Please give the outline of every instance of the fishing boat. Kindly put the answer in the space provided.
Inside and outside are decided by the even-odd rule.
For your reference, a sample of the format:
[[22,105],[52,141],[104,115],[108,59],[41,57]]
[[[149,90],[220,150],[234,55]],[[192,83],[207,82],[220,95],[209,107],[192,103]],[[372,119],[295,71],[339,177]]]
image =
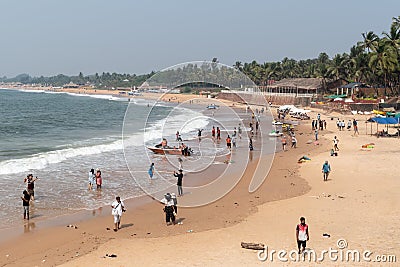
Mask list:
[[211,104],[207,106],[207,109],[218,109],[219,107],[220,106],[213,104]]
[[169,147],[157,147],[153,146],[155,147],[146,147],[150,150],[156,154],[161,154],[178,155],[182,155],[182,153],[181,149],[177,148]]

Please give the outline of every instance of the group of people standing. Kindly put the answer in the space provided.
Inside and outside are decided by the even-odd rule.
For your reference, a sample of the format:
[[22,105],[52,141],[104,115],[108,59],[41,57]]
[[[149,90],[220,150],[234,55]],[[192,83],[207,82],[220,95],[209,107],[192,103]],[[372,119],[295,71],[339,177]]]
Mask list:
[[95,189],[95,185],[97,190],[101,190],[102,184],[102,180],[101,171],[98,167],[96,170],[96,174],[95,171],[93,168],[89,171],[88,182],[88,190],[92,190]]
[[21,197],[22,202],[24,210],[23,214],[23,218],[29,220],[30,218],[29,209],[31,200],[32,201],[34,201],[34,183],[39,179],[36,177],[34,178],[32,174],[28,174],[26,178],[24,178],[24,183],[28,184],[27,185],[27,189],[23,191],[23,195]]

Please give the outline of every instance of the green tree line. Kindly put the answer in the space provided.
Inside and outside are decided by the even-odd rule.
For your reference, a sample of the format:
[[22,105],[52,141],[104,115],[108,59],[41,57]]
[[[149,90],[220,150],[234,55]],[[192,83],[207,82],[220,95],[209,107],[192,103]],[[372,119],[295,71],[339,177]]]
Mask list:
[[297,60],[286,58],[279,62],[271,62],[259,63],[255,61],[248,63],[244,63],[237,61],[234,65],[235,68],[243,72],[253,80],[257,85],[267,85],[269,80],[280,80],[284,78],[322,78],[323,80],[332,79],[343,79],[349,82],[362,82],[374,87],[388,88],[387,95],[400,95],[400,16],[392,18],[389,32],[383,31],[381,37],[371,31],[362,33],[362,40],[351,47],[349,53],[337,54],[331,59],[326,53],[320,53],[317,59]]
[[[331,58],[325,53],[320,53],[317,58],[301,60],[290,59],[286,57],[282,61],[258,63],[256,60],[249,63],[235,62],[234,67],[245,74],[258,85],[267,85],[270,80],[280,80],[284,78],[322,78],[324,82],[328,80],[342,79],[351,82],[361,82],[376,88],[387,88],[386,95],[400,95],[400,16],[392,18],[392,22],[388,31],[383,31],[380,36],[371,31],[361,34],[362,40],[352,46],[348,53],[336,54]],[[20,82],[26,84],[32,83],[55,86],[62,86],[70,82],[81,84],[94,84],[97,88],[128,87],[139,86],[155,73],[142,75],[110,73],[104,73],[85,76],[81,73],[76,76],[59,75],[50,77],[32,77],[26,74],[22,74],[10,79],[6,77],[0,78],[4,82]],[[186,80],[186,75],[196,75],[197,71],[200,76],[207,71],[203,68],[211,68],[212,72],[206,75],[224,76],[227,84],[232,80],[232,73],[224,69],[206,65],[202,66],[188,65],[186,69],[194,68],[192,73],[180,68],[162,73],[153,81],[160,80],[165,82],[166,77],[178,77],[173,81]]]

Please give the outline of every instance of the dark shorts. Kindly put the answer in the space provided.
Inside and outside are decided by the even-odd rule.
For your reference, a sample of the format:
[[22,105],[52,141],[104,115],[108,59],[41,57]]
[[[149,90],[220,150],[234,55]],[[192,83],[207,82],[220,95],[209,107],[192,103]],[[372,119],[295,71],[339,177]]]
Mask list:
[[300,247],[306,248],[306,242],[308,241],[297,241],[298,247],[300,250]]
[[231,143],[227,143],[227,147],[230,148],[231,148]]

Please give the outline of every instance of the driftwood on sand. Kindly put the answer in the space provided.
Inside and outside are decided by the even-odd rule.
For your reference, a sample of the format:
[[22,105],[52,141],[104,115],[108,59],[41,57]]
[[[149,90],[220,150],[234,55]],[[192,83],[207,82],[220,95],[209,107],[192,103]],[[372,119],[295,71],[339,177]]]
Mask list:
[[247,249],[260,250],[264,250],[265,248],[264,249],[264,244],[260,243],[251,243],[241,242],[241,247]]

